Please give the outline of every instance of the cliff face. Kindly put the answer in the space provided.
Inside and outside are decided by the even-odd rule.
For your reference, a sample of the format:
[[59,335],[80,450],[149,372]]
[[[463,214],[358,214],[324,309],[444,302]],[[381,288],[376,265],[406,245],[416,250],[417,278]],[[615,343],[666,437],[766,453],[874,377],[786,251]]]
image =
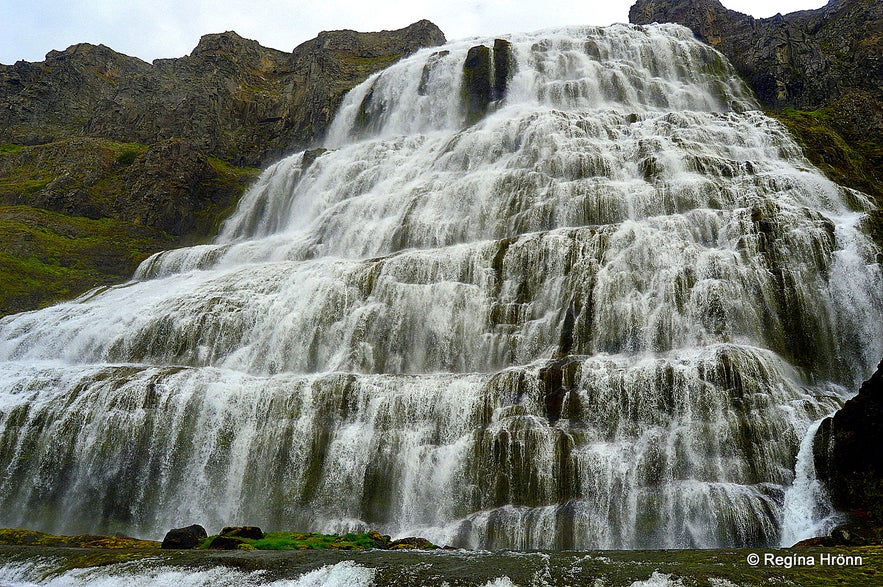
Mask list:
[[815,463],[819,478],[825,482],[835,507],[851,513],[856,533],[876,542],[883,540],[883,453],[879,450],[881,435],[883,431],[883,360],[876,371],[861,387],[857,396],[851,399],[832,417],[826,418],[819,427],[814,446]]
[[[444,43],[444,34],[429,21],[421,21],[401,30],[370,33],[347,31],[323,32],[288,53],[266,48],[233,32],[205,35],[189,56],[147,63],[100,45],[79,44],[47,55],[45,62],[0,65],[0,226],[6,241],[17,243],[0,253],[0,314],[21,311],[78,294],[94,286],[121,281],[130,275],[139,261],[157,250],[196,242],[212,235],[261,166],[313,143],[323,135],[345,93],[373,73],[420,48]],[[106,245],[107,254],[95,256],[95,243]]]
[[0,66],[0,131],[4,142],[28,145],[50,142],[74,136],[88,136],[148,144],[172,138],[183,138],[195,147],[238,165],[263,165],[287,152],[310,145],[323,132],[345,92],[374,72],[423,47],[444,43],[444,34],[429,21],[421,21],[401,30],[370,33],[347,31],[324,32],[287,53],[263,47],[232,32],[204,36],[188,57],[157,60],[151,65],[100,45],[79,44],[62,51],[51,51],[44,62]]
[[806,109],[815,109],[857,91],[870,93],[879,99],[883,80],[883,6],[878,0],[833,0],[823,8],[758,19],[727,9],[717,0],[638,0],[629,13],[630,21],[636,24],[647,24],[653,22],[676,22],[691,28],[698,38],[720,50],[747,79],[764,105],[773,108],[790,106]]
[[[883,4],[877,0],[832,0],[823,8],[758,19],[727,9],[717,0],[638,0],[631,8],[629,16],[632,23],[675,22],[691,28],[697,37],[724,53],[753,89],[768,112],[786,125],[804,145],[807,157],[837,182],[872,195],[883,205]],[[883,216],[877,211],[868,220],[878,242],[883,244]]]

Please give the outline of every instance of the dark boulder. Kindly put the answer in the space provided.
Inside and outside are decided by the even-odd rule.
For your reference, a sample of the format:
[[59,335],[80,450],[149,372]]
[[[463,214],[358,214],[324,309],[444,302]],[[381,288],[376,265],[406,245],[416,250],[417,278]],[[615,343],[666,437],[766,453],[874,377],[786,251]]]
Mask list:
[[264,534],[259,527],[249,526],[239,526],[237,527],[225,527],[220,531],[220,536],[244,538],[248,539],[259,540],[264,538]]
[[191,549],[198,545],[201,540],[207,538],[207,532],[201,525],[192,525],[187,527],[174,529],[167,532],[161,545],[161,549]]
[[510,41],[502,39],[495,39],[493,49],[494,73],[494,100],[501,100],[505,95],[509,81],[513,75],[514,67],[514,58],[512,54]]
[[463,67],[463,89],[467,124],[473,124],[482,118],[487,112],[491,103],[503,99],[513,71],[514,61],[512,55],[510,42],[502,39],[495,39],[493,49],[483,45],[475,46],[469,49]]
[[463,86],[467,124],[472,124],[479,120],[486,112],[493,95],[493,87],[491,57],[491,49],[483,45],[479,45],[469,49],[463,68]]
[[217,536],[209,543],[208,548],[214,550],[238,550],[241,544],[246,544],[245,540],[236,537],[220,535]]
[[851,525],[845,525],[835,528],[829,536],[815,537],[803,540],[793,545],[792,548],[807,548],[824,547],[847,546],[863,546],[868,544],[868,539]]

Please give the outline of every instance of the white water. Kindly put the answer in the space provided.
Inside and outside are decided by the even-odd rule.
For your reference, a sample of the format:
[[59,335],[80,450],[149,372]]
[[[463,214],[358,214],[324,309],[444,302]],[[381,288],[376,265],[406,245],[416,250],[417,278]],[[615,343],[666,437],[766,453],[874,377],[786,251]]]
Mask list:
[[124,584],[133,584],[142,587],[177,587],[184,585],[192,587],[370,587],[374,585],[374,569],[365,568],[348,560],[332,565],[326,565],[314,571],[308,572],[295,579],[269,580],[265,571],[244,572],[233,568],[221,566],[199,570],[171,567],[145,568],[140,562],[69,570],[62,573],[53,572],[50,565],[35,563],[8,564],[0,566],[0,584],[4,587],[117,587]]
[[[39,311],[4,318],[0,329],[0,524],[59,532],[116,531],[158,537],[169,528],[197,522],[214,529],[241,522],[271,529],[351,530],[371,527],[396,535],[419,534],[441,543],[487,548],[670,548],[777,544],[796,527],[813,527],[788,500],[809,493],[790,490],[808,425],[835,410],[883,355],[883,277],[872,245],[859,229],[868,198],[836,186],[812,168],[779,124],[760,113],[726,61],[680,26],[619,27],[573,28],[511,37],[516,69],[505,97],[479,123],[465,126],[459,78],[471,40],[417,53],[350,91],[328,136],[327,151],[307,167],[299,153],[267,169],[213,244],[162,253],[142,263],[133,282]],[[564,367],[557,378],[547,370],[555,359]]]
[[821,481],[817,479],[813,457],[813,439],[822,420],[820,419],[810,425],[801,443],[796,462],[794,483],[785,493],[781,547],[789,547],[804,539],[819,536],[828,536],[835,527],[845,521],[845,517],[833,510],[826,491]]

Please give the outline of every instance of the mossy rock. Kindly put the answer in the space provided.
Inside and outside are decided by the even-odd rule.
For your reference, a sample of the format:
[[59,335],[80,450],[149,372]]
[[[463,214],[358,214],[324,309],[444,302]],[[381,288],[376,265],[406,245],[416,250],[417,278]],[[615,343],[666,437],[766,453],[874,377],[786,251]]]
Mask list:
[[68,536],[53,535],[31,530],[6,528],[0,530],[0,544],[7,545],[25,546],[72,547],[102,549],[159,549],[160,542],[135,538],[127,536],[82,535]]

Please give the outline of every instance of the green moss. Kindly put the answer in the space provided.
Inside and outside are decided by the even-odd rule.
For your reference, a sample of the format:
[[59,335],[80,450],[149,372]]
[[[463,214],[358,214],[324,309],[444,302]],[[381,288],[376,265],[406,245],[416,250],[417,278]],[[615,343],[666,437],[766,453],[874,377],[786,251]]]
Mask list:
[[[208,157],[208,161],[216,176],[202,188],[207,191],[218,193],[242,194],[247,186],[255,180],[260,173],[260,169],[249,167],[236,167],[227,162],[215,157]],[[191,237],[187,242],[198,243],[206,242],[215,236],[220,230],[221,225],[235,210],[239,200],[239,196],[235,197],[220,198],[195,213],[198,225],[206,228]]]
[[93,220],[80,217],[74,217],[26,206],[0,206],[0,241],[5,245],[0,254],[0,313],[6,314],[43,306],[57,301],[74,297],[97,286],[124,281],[129,278],[137,265],[150,254],[171,246],[175,240],[170,235],[129,223],[110,219]]
[[20,145],[8,143],[0,143],[0,154],[7,153],[14,153],[19,151],[24,147]]
[[[256,540],[252,539],[240,538],[245,544],[259,550],[322,550],[326,549],[347,550],[361,550],[377,548],[377,543],[367,534],[356,534],[350,533],[342,535],[329,535],[318,533],[280,532],[267,532],[262,539]],[[210,536],[200,542],[196,549],[206,549],[216,536]]]
[[883,145],[869,138],[859,141],[849,141],[843,135],[843,131],[839,126],[839,118],[836,113],[836,106],[814,111],[803,111],[790,108],[766,113],[782,122],[804,148],[805,155],[818,167],[838,183],[864,192],[875,198],[879,204],[883,206],[883,178],[880,174],[883,161]]
[[135,149],[128,149],[119,154],[116,159],[116,162],[121,165],[129,165],[134,162],[137,157],[139,156],[140,152]]
[[131,549],[135,548],[158,549],[161,543],[156,541],[145,540],[124,536],[81,535],[69,536],[60,536],[24,529],[10,529],[0,529],[0,544],[25,546],[72,547],[110,549]]
[[149,149],[148,145],[89,138],[74,139],[35,146],[3,144],[0,148],[0,238],[4,244],[0,254],[0,315],[33,309],[77,296],[97,286],[122,282],[129,278],[139,262],[158,250],[208,241],[218,231],[223,220],[231,214],[246,186],[260,173],[257,169],[236,167],[218,158],[208,158],[212,172],[196,189],[205,194],[203,207],[194,212],[195,229],[183,236],[176,236],[120,219],[119,200],[126,193],[129,168]]

